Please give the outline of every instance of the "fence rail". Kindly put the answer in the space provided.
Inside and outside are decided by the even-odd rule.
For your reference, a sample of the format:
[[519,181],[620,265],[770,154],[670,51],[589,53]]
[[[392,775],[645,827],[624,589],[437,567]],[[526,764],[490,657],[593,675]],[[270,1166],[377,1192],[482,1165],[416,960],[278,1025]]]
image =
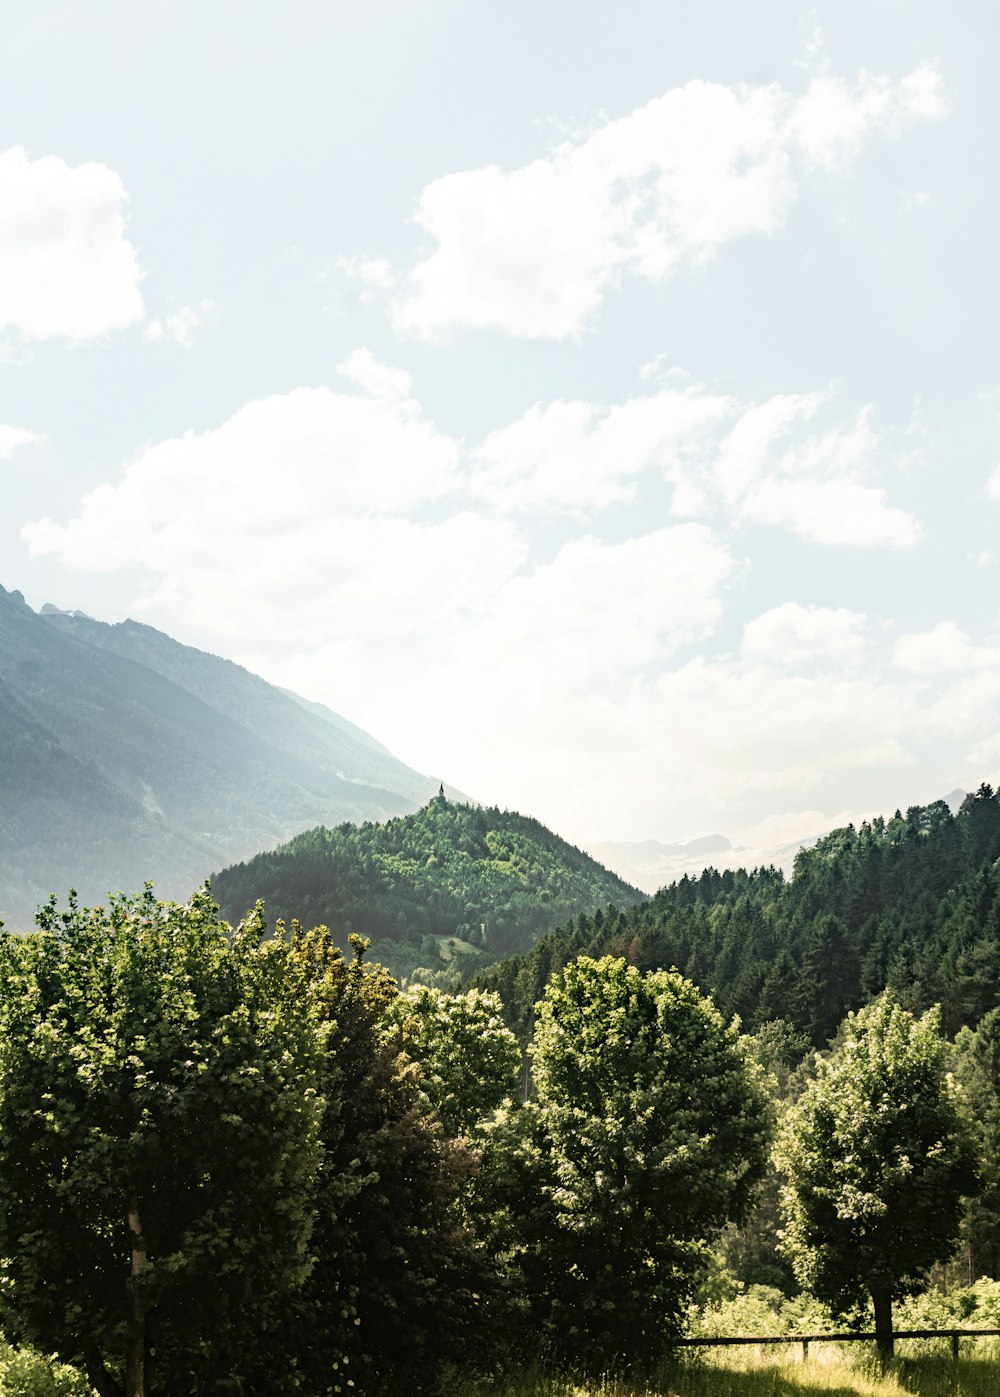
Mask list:
[[[678,1346],[699,1347],[802,1344],[803,1360],[808,1358],[810,1344],[837,1342],[874,1342],[876,1338],[874,1332],[855,1332],[835,1334],[791,1334],[779,1336],[731,1337],[702,1337],[686,1338],[675,1341]],[[958,1360],[960,1339],[969,1338],[1000,1336],[1000,1329],[929,1329],[893,1330],[892,1340],[913,1339],[944,1338],[950,1339],[953,1357]]]

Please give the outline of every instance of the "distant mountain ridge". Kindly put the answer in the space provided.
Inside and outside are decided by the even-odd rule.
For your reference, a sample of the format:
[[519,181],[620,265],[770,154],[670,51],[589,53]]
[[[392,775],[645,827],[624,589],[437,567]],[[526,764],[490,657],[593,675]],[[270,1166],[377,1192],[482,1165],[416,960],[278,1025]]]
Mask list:
[[[749,847],[734,844],[724,834],[713,834],[671,843],[650,839],[635,841],[607,841],[587,844],[588,852],[627,881],[650,894],[686,876],[698,875],[709,866],[718,870],[774,866],[790,877],[799,851],[812,847],[838,823],[832,819],[818,827],[814,815],[807,826],[800,825],[797,835],[777,843],[767,842],[765,847]],[[957,813],[967,795],[966,790],[956,787],[943,798],[953,814]]]
[[214,875],[211,886],[225,916],[235,922],[261,898],[269,921],[297,919],[307,925],[327,924],[344,946],[351,931],[373,940],[371,955],[401,976],[420,968],[434,972],[471,969],[533,946],[540,936],[568,920],[612,904],[624,909],[643,899],[641,892],[533,819],[514,812],[457,803],[438,795],[418,812],[381,823],[309,830],[278,848]]
[[710,864],[727,865],[736,852],[731,842],[726,836],[718,834],[698,837],[670,844],[654,839],[634,841],[604,841],[588,845],[588,850],[601,862],[611,868],[627,881],[650,894],[687,873],[699,871]]
[[37,901],[74,885],[84,900],[103,900],[111,889],[135,887],[150,878],[165,895],[184,896],[214,868],[250,855],[318,822],[382,819],[416,809],[438,789],[438,781],[408,768],[368,734],[330,710],[277,688],[234,663],[181,644],[151,627],[127,620],[114,626],[49,606],[33,612],[20,593],[0,589],[0,917],[15,926],[27,922]]

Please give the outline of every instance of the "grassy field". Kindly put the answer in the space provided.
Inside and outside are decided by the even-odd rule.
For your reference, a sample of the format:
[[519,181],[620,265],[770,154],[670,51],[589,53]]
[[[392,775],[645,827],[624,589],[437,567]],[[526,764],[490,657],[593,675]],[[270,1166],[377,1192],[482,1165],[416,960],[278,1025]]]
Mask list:
[[433,939],[437,946],[440,957],[446,963],[457,957],[461,957],[476,954],[476,948],[469,942],[452,935],[434,935]]
[[654,1383],[638,1385],[615,1380],[587,1381],[552,1377],[537,1373],[495,1380],[472,1380],[457,1376],[443,1382],[439,1397],[815,1397],[945,1397],[1000,1397],[1000,1350],[992,1341],[966,1342],[966,1355],[956,1363],[947,1352],[926,1352],[897,1358],[890,1371],[883,1375],[875,1358],[832,1345],[814,1346],[804,1363],[798,1346],[779,1356],[750,1350],[726,1352],[681,1362],[664,1370]]

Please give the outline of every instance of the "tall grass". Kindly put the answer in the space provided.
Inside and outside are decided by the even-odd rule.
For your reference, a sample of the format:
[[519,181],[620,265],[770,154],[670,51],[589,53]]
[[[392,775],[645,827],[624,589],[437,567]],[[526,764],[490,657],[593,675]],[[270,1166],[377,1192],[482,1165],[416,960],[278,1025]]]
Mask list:
[[992,1341],[962,1341],[967,1353],[955,1363],[944,1341],[935,1341],[945,1351],[898,1357],[884,1375],[875,1356],[832,1344],[812,1345],[808,1361],[802,1361],[800,1345],[780,1353],[732,1349],[702,1356],[688,1356],[664,1366],[655,1379],[640,1384],[613,1378],[593,1380],[554,1375],[536,1369],[500,1378],[474,1379],[454,1372],[443,1380],[436,1397],[821,1397],[972,1397],[997,1397],[1000,1392],[1000,1351]]

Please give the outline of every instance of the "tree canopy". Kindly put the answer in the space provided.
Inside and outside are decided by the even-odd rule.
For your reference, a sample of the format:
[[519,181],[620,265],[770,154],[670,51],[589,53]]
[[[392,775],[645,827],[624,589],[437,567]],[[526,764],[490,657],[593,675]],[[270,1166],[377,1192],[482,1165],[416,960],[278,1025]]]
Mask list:
[[[422,1091],[419,1069],[403,1050],[404,1036],[392,1012],[399,991],[385,969],[364,961],[365,943],[357,937],[346,961],[325,926],[306,931],[292,927],[291,956],[304,975],[326,1045],[318,1079],[328,1105],[321,1126],[322,1161],[314,1198],[316,1221],[311,1243],[316,1265],[288,1306],[282,1334],[285,1374],[296,1373],[309,1393],[324,1393],[371,1381],[391,1381],[410,1391],[442,1361],[466,1354],[476,1329],[485,1330],[493,1267],[466,1225],[461,1206],[462,1189],[476,1162],[463,1145],[444,1134]],[[284,1391],[278,1372],[267,1391]]]
[[880,1348],[891,1352],[892,1300],[915,1291],[924,1283],[931,1266],[949,1256],[958,1235],[963,1196],[973,1192],[977,1183],[976,1152],[969,1123],[960,1108],[957,1092],[947,1069],[947,1050],[939,1035],[939,1015],[933,1010],[918,1019],[905,1011],[888,991],[849,1019],[835,1051],[818,1062],[816,1075],[786,1118],[778,1157],[788,1179],[783,1198],[786,1219],[785,1244],[800,1282],[839,1313],[856,1312],[871,1298]]
[[[216,1397],[418,1389],[446,1364],[493,1361],[515,1325],[527,1344],[575,1367],[650,1366],[682,1328],[711,1252],[738,1279],[810,1288],[835,1311],[856,1315],[873,1303],[880,1341],[889,1348],[893,1300],[914,1290],[953,1247],[966,1196],[976,1183],[974,1135],[994,1154],[1000,1113],[1000,1031],[989,957],[998,948],[1000,804],[985,786],[954,816],[940,804],[833,834],[799,859],[790,884],[772,870],[684,879],[643,906],[586,915],[488,977],[506,994],[414,984],[404,994],[356,936],[345,958],[339,930],[266,924],[260,906],[232,930],[204,890],[184,906],[118,895],[104,908],[47,905],[29,936],[0,935],[0,1331],[19,1345],[37,1345],[88,1371],[101,1397],[193,1391]],[[995,1268],[1000,1206],[995,1161],[987,1162],[983,1199],[964,1220],[967,1263]],[[781,1181],[773,1163],[760,1204],[753,1204],[775,1111],[782,1110],[786,1262],[776,1257]],[[459,833],[490,814],[437,799],[422,831]],[[837,1028],[838,1007],[863,998],[884,968],[892,987]],[[970,1126],[948,1064],[975,1098],[978,1120]],[[754,993],[752,1038],[729,1015]],[[932,988],[945,990],[943,1011],[920,1014]],[[524,1055],[502,1013],[531,1041]],[[719,1007],[693,983],[718,983]],[[968,1020],[953,1048],[940,1033]],[[586,948],[611,945],[623,954],[595,958]],[[442,867],[432,843],[424,865]]]
[[511,1235],[520,1231],[518,1260],[535,1323],[552,1345],[576,1363],[606,1364],[624,1353],[639,1364],[656,1356],[682,1326],[682,1315],[705,1260],[705,1243],[728,1219],[741,1217],[765,1164],[771,1115],[757,1072],[744,1056],[735,1026],[726,1026],[714,1006],[677,973],[642,973],[621,959],[584,957],[570,964],[541,1001],[531,1052],[534,1075],[533,1096],[517,1117],[521,1144],[508,1201]]
[[106,909],[46,906],[33,934],[0,936],[0,1310],[4,1333],[84,1366],[102,1397],[141,1391],[144,1367],[148,1392],[233,1392],[247,1352],[309,1270],[312,1184],[320,1163],[317,1041],[307,1003],[283,943],[263,943],[253,918],[231,935],[205,892],[184,906],[157,902],[148,888],[143,897],[115,897]]
[[447,1135],[470,1137],[507,1100],[517,1095],[521,1055],[515,1036],[503,1022],[501,1001],[497,995],[474,989],[460,994],[418,984],[396,998],[391,1007],[391,1016],[402,1030],[407,1053],[421,1067],[421,1086]]
[[797,856],[791,881],[775,868],[716,871],[683,878],[637,906],[586,914],[541,940],[533,949],[480,972],[476,984],[501,994],[508,1022],[525,1044],[530,1036],[533,1010],[550,976],[579,954],[622,956],[642,970],[676,967],[714,998],[724,1016],[738,1015],[750,1031],[782,1018],[823,1049],[843,1018],[889,986],[906,1007],[918,1013],[940,1003],[943,1031],[950,1036],[1000,1006],[1000,800],[985,784],[953,815],[942,800],[833,831]]

